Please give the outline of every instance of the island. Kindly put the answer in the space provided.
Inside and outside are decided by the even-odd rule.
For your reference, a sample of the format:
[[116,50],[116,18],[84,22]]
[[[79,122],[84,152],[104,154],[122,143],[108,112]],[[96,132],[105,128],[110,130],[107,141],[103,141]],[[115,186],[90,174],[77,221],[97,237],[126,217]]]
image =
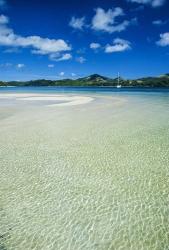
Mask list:
[[110,87],[115,87],[119,84],[123,87],[169,87],[169,74],[166,74],[155,77],[147,77],[136,79],[111,78],[99,75],[100,74],[93,74],[91,75],[86,77],[75,79],[70,79],[50,80],[42,79],[26,81],[11,81],[7,82],[3,81],[0,81],[0,87],[17,86],[15,87],[30,86],[68,86],[87,87],[105,87],[103,86]]

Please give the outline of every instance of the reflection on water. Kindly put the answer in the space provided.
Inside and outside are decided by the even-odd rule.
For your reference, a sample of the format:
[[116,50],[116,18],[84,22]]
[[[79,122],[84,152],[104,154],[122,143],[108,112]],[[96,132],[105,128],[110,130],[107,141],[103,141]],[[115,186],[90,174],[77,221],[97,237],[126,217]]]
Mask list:
[[48,107],[42,100],[41,103],[0,99],[0,168],[1,172],[0,191],[0,250],[27,250],[31,249],[40,250],[55,250],[59,249],[68,250],[106,250],[110,249],[139,250],[163,250],[169,247],[169,207],[168,202],[169,188],[169,93],[137,93],[133,94],[127,93],[78,93],[78,95],[93,97],[92,102],[81,105],[62,107]]

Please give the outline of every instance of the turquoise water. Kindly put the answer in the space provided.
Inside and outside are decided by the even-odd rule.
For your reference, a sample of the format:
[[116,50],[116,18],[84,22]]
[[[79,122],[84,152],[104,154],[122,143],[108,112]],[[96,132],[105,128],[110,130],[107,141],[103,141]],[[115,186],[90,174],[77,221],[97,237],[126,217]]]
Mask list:
[[[3,88],[0,92],[0,168],[1,172],[0,183],[0,250],[69,250],[106,250],[110,249],[139,250],[167,250],[169,246],[169,127],[169,92],[163,89],[154,90],[146,89],[141,91],[137,88],[134,92],[129,89],[124,90],[108,89],[100,91],[96,88],[83,91],[78,89],[36,88]],[[51,103],[59,104],[65,101],[42,101],[23,99],[21,95],[30,93],[35,95],[50,96],[57,94],[68,97],[89,97],[93,100],[84,104],[65,106],[50,106]],[[11,93],[18,96],[9,97]]]

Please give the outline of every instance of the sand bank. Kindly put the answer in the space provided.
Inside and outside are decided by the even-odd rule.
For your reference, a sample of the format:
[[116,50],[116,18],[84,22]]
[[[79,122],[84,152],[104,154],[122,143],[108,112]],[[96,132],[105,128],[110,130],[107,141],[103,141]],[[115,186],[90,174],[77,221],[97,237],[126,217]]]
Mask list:
[[[70,106],[86,104],[94,100],[94,98],[86,96],[77,96],[59,95],[36,94],[28,93],[21,93],[17,94],[0,94],[0,98],[3,98],[8,99],[6,98],[14,99],[18,101],[48,101],[48,103],[46,106],[54,107],[59,106]],[[49,104],[50,101],[52,101],[52,103],[53,104]],[[57,102],[55,103],[53,103],[55,100]],[[58,101],[60,103],[57,103]]]

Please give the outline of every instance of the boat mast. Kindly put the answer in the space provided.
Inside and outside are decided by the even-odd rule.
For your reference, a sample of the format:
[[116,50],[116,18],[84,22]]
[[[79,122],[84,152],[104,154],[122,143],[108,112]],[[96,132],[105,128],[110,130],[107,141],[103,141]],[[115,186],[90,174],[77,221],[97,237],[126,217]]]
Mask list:
[[119,77],[120,75],[118,71],[118,86],[120,81]]

